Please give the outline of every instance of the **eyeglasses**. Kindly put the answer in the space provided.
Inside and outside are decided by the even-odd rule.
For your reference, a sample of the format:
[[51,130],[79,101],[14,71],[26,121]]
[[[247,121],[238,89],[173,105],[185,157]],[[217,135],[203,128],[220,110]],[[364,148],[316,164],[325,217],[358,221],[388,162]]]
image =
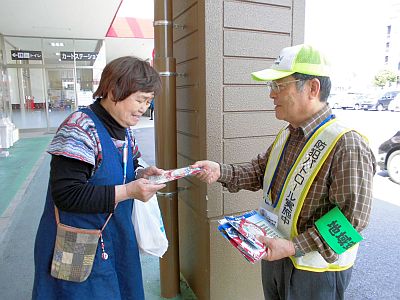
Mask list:
[[267,87],[269,87],[271,91],[276,92],[280,92],[281,90],[280,91],[281,86],[282,88],[291,83],[302,81],[304,80],[300,79],[296,79],[298,80],[289,81],[281,83],[278,83],[274,81],[267,82]]

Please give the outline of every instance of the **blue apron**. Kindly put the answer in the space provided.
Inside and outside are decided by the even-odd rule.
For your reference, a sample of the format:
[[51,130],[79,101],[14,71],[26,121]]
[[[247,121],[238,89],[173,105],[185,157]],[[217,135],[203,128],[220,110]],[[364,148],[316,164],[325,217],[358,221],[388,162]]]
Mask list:
[[[103,233],[106,254],[110,257],[105,261],[101,258],[102,250],[99,242],[92,271],[86,282],[78,283],[55,279],[50,274],[51,264],[56,234],[56,227],[54,205],[51,194],[51,190],[49,185],[43,214],[39,226],[35,242],[34,254],[35,270],[35,277],[32,295],[32,299],[87,299],[94,300],[103,299],[112,300],[121,299],[125,300],[130,299],[140,300],[144,299],[142,275],[139,253],[132,220],[133,199],[120,202]],[[109,134],[97,116],[91,110],[84,108],[83,112],[92,118],[99,136],[102,148],[103,160],[100,166],[88,182],[94,185],[118,185],[123,183],[123,172],[122,155],[115,146]],[[76,227],[88,229],[101,229],[108,217],[107,213],[92,214],[84,213],[72,213],[59,210],[61,223]],[[131,142],[128,137],[128,162],[126,183],[134,180],[134,174]]]

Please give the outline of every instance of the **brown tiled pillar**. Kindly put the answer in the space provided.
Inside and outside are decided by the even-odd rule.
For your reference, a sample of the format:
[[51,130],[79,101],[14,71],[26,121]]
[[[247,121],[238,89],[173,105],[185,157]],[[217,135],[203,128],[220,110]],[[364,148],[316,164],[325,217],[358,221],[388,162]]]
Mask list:
[[[155,51],[154,64],[162,79],[163,89],[161,95],[158,96],[155,102],[155,121],[156,165],[160,168],[167,170],[177,168],[176,127],[176,84],[175,59],[173,58],[172,31],[172,0],[155,0],[154,26],[155,36]],[[165,229],[169,243],[169,248],[160,261],[160,276],[161,296],[167,298],[172,298],[178,295],[180,290],[179,251],[178,224],[178,206],[177,181],[171,181],[158,195],[159,204],[163,217]]]

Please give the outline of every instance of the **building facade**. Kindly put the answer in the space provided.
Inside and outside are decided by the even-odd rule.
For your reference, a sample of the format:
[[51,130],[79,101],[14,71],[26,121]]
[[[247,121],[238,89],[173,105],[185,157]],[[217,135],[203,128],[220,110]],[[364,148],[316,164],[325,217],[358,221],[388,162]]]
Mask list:
[[384,67],[388,69],[397,73],[397,85],[400,85],[400,3],[393,2],[389,8],[388,17],[386,23],[385,55],[383,61]]
[[80,106],[84,106],[92,102],[92,94],[97,87],[102,69],[105,65],[105,51],[103,45],[103,40],[52,38],[20,37],[12,36],[0,36],[2,60],[1,111],[3,115],[9,117],[16,127],[21,130],[31,130],[54,131],[65,118],[69,114]]

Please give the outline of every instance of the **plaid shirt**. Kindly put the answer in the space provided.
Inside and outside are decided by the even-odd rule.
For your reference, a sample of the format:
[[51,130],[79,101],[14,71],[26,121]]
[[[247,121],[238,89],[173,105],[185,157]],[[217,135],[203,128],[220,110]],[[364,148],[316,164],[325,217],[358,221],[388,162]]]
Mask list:
[[[373,153],[363,138],[357,132],[351,131],[344,134],[339,140],[327,158],[313,182],[306,197],[297,222],[297,230],[299,235],[293,238],[296,247],[304,253],[318,251],[329,264],[338,259],[338,255],[330,248],[322,238],[314,225],[317,220],[337,205],[358,232],[362,231],[368,225],[372,199],[372,186],[376,163]],[[256,191],[263,188],[263,181],[266,167],[271,150],[271,145],[266,152],[259,155],[248,163],[240,164],[221,164],[221,176],[218,181],[231,192],[236,192],[242,189]],[[289,170],[305,145],[308,138],[319,124],[332,114],[332,110],[327,106],[296,129],[289,125],[290,134],[286,150],[277,171],[277,176],[271,190],[272,202],[277,201],[278,194],[284,183]]]

